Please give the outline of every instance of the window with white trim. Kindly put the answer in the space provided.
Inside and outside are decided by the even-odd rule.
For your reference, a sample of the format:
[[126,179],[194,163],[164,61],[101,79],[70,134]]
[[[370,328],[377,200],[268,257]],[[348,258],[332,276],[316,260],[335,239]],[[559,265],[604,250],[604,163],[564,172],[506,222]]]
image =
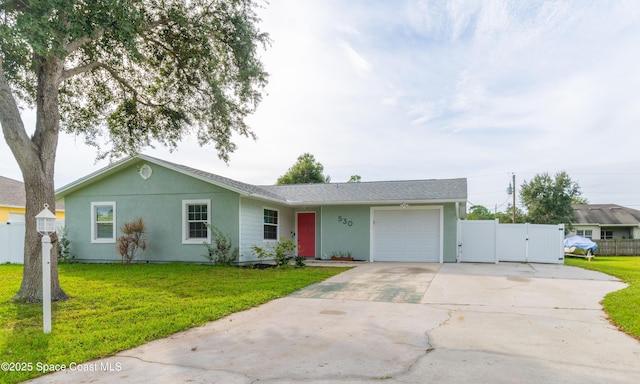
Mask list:
[[604,240],[613,239],[613,231],[611,230],[601,230],[601,239],[606,239]]
[[264,222],[263,231],[263,240],[278,240],[278,211],[273,209],[264,208],[264,217],[263,224]]
[[91,243],[115,243],[116,239],[116,202],[91,202]]
[[208,244],[211,239],[209,230],[206,224],[210,224],[210,200],[206,199],[201,200],[183,200],[182,205],[182,244],[201,244],[206,241]]
[[577,230],[576,233],[579,236],[587,238],[592,239],[592,230]]

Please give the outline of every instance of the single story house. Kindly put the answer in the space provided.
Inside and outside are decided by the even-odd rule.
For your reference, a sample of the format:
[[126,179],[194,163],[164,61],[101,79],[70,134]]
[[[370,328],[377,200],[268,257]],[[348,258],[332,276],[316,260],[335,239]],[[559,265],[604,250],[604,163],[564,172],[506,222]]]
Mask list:
[[[25,221],[26,201],[26,196],[24,183],[20,181],[1,176],[0,177],[0,223],[23,222]],[[64,220],[64,204],[61,202],[56,202],[55,214],[57,220]]]
[[212,224],[231,238],[233,245],[239,248],[239,264],[258,260],[252,249],[253,245],[268,246],[284,236],[295,241],[298,255],[318,259],[330,259],[333,253],[350,253],[354,259],[363,261],[456,262],[458,222],[466,212],[467,179],[425,180],[258,186],[240,182],[182,165],[144,155],[124,159],[56,190],[56,199],[64,199],[66,210],[66,224],[72,252],[79,262],[108,262],[121,260],[115,248],[120,226],[139,217],[144,219],[148,228],[148,248],[137,257],[137,262],[203,262],[206,251],[203,242],[211,242],[211,233],[203,223]]
[[570,235],[577,235],[595,240],[602,239],[640,239],[640,211],[633,209],[613,204],[579,204],[573,206],[577,219],[575,223],[572,223],[573,229]]

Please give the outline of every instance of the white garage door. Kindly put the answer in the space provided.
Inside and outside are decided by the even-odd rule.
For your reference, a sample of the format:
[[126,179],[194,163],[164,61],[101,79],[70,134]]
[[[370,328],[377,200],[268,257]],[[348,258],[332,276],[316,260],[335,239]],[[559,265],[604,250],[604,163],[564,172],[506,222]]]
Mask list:
[[389,209],[373,208],[372,213],[372,261],[422,262],[440,262],[442,250],[441,245],[441,209]]

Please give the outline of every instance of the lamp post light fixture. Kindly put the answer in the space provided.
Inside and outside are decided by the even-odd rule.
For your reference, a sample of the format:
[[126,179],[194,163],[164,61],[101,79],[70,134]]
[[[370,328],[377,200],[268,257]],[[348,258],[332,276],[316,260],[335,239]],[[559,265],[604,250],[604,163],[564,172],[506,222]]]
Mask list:
[[43,330],[45,334],[51,333],[51,251],[52,247],[50,234],[55,232],[55,222],[56,218],[55,214],[50,211],[48,204],[44,204],[44,208],[39,214],[35,216],[37,232],[42,234],[42,292],[43,314]]

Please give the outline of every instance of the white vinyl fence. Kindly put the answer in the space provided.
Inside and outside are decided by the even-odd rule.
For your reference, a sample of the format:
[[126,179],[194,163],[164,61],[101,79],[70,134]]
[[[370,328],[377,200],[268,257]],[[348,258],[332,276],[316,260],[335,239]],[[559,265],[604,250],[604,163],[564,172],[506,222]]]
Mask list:
[[[10,263],[15,264],[23,264],[24,260],[25,222],[12,222],[8,223],[0,223],[0,264]],[[64,227],[64,220],[56,221],[56,228]]]
[[497,263],[501,261],[541,263],[564,263],[564,224],[554,225],[528,224],[501,224],[497,221],[464,220],[460,222],[460,241],[458,245],[458,261],[463,262],[480,262]]

